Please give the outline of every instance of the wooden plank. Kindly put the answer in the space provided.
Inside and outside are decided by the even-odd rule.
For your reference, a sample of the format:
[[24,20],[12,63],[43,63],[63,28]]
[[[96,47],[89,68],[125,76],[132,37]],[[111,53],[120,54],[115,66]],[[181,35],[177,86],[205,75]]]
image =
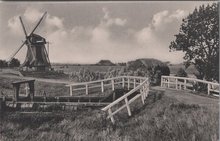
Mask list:
[[109,108],[108,111],[111,121],[114,125],[115,121],[112,114],[111,108]]
[[128,101],[127,97],[126,99],[125,97],[126,108],[127,106],[128,115],[131,116],[131,112],[130,107]]
[[125,78],[122,78],[122,86],[124,89],[125,85]]
[[[24,102],[20,101],[15,103],[20,104],[44,104],[49,105],[58,104],[73,105],[77,105],[75,106],[80,105],[85,105],[89,106],[90,105],[94,106],[101,105],[99,106],[103,105],[104,106],[110,104],[106,102],[89,102],[91,103],[87,102],[78,102],[80,103],[76,102]],[[12,104],[16,102],[10,102],[12,101],[8,102],[6,103],[8,104]]]
[[187,85],[186,79],[184,79],[184,90],[186,90],[186,83]]
[[86,95],[88,95],[88,84],[86,84]]
[[175,79],[176,87],[177,90],[178,88],[178,84],[177,83],[178,79]]
[[141,98],[143,105],[145,103],[144,100],[145,100],[144,96],[145,98],[145,91],[142,95],[141,93]]
[[128,89],[130,89],[130,78],[128,78]]
[[13,82],[12,83],[13,85],[25,83],[31,83],[35,81],[34,79],[32,80],[24,80]]
[[[123,105],[113,112],[112,115],[114,115],[123,109],[126,108],[126,104]],[[138,94],[127,102],[130,104],[142,95],[140,94]],[[106,117],[109,118],[110,118],[110,116]]]
[[106,110],[113,106],[119,102],[123,100],[125,99],[123,98],[125,98],[138,90],[149,80],[147,78],[144,82],[130,91],[116,100],[107,106],[102,109],[103,110],[105,111]]
[[111,80],[112,88],[112,90],[116,89],[114,87],[114,80]]
[[104,90],[104,83],[105,82],[101,81],[101,91],[103,94]]
[[161,76],[164,78],[176,78],[182,80],[194,81],[203,83],[210,84],[214,85],[219,86],[219,83],[216,83],[207,81],[194,78],[178,77],[172,76]]
[[74,95],[73,94],[72,86],[70,86],[70,96]]
[[210,84],[208,84],[207,87],[208,95],[210,95]]
[[134,82],[133,83],[135,89],[136,86],[136,79],[134,77]]

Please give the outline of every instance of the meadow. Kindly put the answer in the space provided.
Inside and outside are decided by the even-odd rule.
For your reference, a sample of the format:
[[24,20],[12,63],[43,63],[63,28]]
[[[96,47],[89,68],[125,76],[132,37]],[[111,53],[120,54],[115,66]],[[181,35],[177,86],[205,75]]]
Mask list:
[[[80,71],[80,69],[87,69],[93,72],[98,72],[96,71],[102,72],[106,72],[112,69],[119,69],[119,70],[126,67],[127,66],[105,66],[89,65],[72,65],[58,64],[54,64],[51,66],[55,69],[53,70],[62,71],[67,74],[71,74],[71,72],[78,71]],[[173,65],[169,65],[170,73],[172,74],[176,74],[179,69],[182,68],[184,69],[186,67],[182,64],[171,64]],[[187,74],[193,75],[191,74],[196,73],[196,68],[195,70],[194,66],[189,66],[186,70]]]
[[[62,96],[69,95],[69,87],[65,86],[65,84],[51,83],[35,81],[35,94],[38,95],[43,95],[44,91],[46,94],[46,96]],[[8,96],[12,96],[14,92],[13,88],[11,83],[17,81],[24,80],[22,79],[9,78],[1,77],[0,75],[0,92]],[[24,89],[24,85],[21,85],[21,92],[25,93]]]
[[53,65],[51,66],[55,69],[53,70],[62,71],[67,74],[71,74],[72,72],[77,71],[77,72],[81,70],[82,69],[87,69],[93,72],[106,72],[110,69],[120,69],[126,67],[124,66],[106,66],[90,65],[69,65],[62,64],[58,65]]
[[188,104],[180,102],[176,99],[168,96],[163,93],[163,91],[158,91],[152,90],[149,96],[146,100],[146,104],[143,106],[139,100],[138,100],[132,104],[131,109],[133,115],[129,118],[125,109],[119,114],[115,115],[116,123],[114,126],[109,119],[106,119],[106,114],[99,109],[86,108],[75,111],[61,111],[57,110],[46,113],[36,112],[38,113],[31,113],[7,112],[1,115],[1,125],[0,134],[1,132],[0,140],[4,141],[11,140],[30,140],[37,141],[41,140],[50,141],[58,141],[65,140],[70,141],[75,140],[96,141],[100,140],[113,141],[177,141],[218,141],[219,131],[218,127],[219,123],[218,109],[207,106],[202,106],[195,104]]
[[[219,116],[218,105],[208,104],[201,105],[193,101],[197,101],[197,98],[191,99],[192,103],[189,103],[182,94],[183,100],[182,101],[171,95],[177,95],[180,93],[176,91],[171,91],[167,94],[159,90],[151,89],[149,96],[146,100],[146,103],[143,107],[141,100],[138,100],[131,104],[132,117],[128,117],[126,109],[125,109],[114,117],[116,121],[115,125],[112,124],[109,119],[106,119],[107,115],[106,113],[100,110],[102,108],[94,108],[90,107],[78,108],[78,110],[68,110],[64,111],[59,109],[54,108],[48,112],[41,112],[37,111],[29,112],[7,112],[1,113],[0,132],[0,140],[3,141],[25,140],[42,141],[58,141],[65,140],[70,141],[74,140],[93,141],[147,141],[217,141],[219,138]],[[41,82],[36,81],[35,86],[36,94],[41,96],[45,90],[48,96],[54,96],[69,95],[69,89],[64,84],[60,84]],[[0,90],[6,94],[12,95],[13,92],[11,83],[20,79],[8,78],[0,77]],[[79,70],[81,66],[76,66]],[[97,65],[94,69],[98,69]],[[108,70],[107,67],[104,69]]]

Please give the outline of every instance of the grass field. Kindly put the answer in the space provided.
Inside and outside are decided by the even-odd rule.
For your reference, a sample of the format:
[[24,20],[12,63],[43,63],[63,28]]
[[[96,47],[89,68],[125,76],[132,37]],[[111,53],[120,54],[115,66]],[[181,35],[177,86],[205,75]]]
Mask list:
[[[35,94],[38,95],[43,95],[44,90],[45,91],[47,96],[60,96],[69,95],[69,87],[66,87],[65,84],[48,83],[44,82],[35,81]],[[2,92],[7,95],[10,96],[14,93],[13,88],[11,83],[16,81],[23,80],[21,79],[9,78],[1,77],[0,75],[0,92]],[[23,93],[24,91],[24,85],[22,85],[21,90],[21,94],[23,89]]]
[[1,135],[0,140],[4,141],[7,140],[28,140],[37,141],[41,140],[50,141],[73,140],[98,141],[98,140],[115,141],[166,141],[218,141],[219,131],[218,127],[219,121],[218,110],[205,106],[202,107],[196,104],[187,104],[180,102],[176,99],[166,95],[161,91],[152,90],[149,97],[148,97],[144,106],[143,107],[140,100],[139,100],[132,104],[131,110],[133,115],[129,118],[125,109],[119,114],[115,116],[116,121],[116,125],[111,124],[110,120],[106,120],[106,114],[98,109],[84,109],[76,111],[56,111],[49,113],[31,113],[27,114],[21,113],[7,113],[1,114]]
[[[68,67],[67,67],[64,65],[53,65],[52,67],[56,70],[61,70],[65,73],[70,74],[71,72],[78,71],[81,69],[87,69],[93,72],[98,72],[96,71],[102,72],[106,72],[110,69],[120,69],[126,67],[124,66],[101,66],[79,65],[80,66],[74,65],[68,65]],[[184,69],[186,67],[182,64],[176,64],[169,66],[170,72],[172,74],[176,74],[179,69],[182,68]],[[191,75],[195,73],[196,73],[196,69],[192,66],[190,66],[190,67],[186,69],[187,74]]]
[[76,71],[80,71],[78,70],[85,68],[83,69],[87,69],[93,72],[106,72],[110,69],[120,69],[124,67],[125,66],[102,66],[86,65],[68,65],[68,67],[65,65],[53,65],[52,68],[53,66],[54,70],[63,70],[64,73],[69,74],[72,72]]

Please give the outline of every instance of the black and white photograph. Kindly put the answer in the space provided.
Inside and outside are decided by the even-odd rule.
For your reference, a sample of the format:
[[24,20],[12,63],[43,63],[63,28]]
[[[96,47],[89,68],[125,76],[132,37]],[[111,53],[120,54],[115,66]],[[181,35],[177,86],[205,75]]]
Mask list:
[[219,141],[219,136],[219,23],[219,1],[213,1],[31,1],[0,1],[0,137],[0,141]]

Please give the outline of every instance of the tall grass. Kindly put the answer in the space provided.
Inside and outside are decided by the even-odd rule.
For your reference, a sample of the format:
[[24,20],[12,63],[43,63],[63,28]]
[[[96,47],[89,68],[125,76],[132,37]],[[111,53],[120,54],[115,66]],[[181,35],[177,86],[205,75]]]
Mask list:
[[116,123],[114,126],[106,117],[106,113],[104,113],[98,109],[93,109],[89,108],[76,111],[59,111],[52,113],[37,113],[33,114],[11,113],[6,113],[2,116],[1,123],[1,136],[0,140],[31,140],[36,141],[43,140],[48,141],[75,140],[96,141],[100,140],[113,141],[147,141],[213,141],[217,141],[219,135],[219,131],[218,127],[219,123],[218,111],[212,110],[208,107],[202,107],[198,105],[186,104],[180,102],[173,98],[168,97],[161,92],[155,91],[150,93],[150,96],[146,99],[146,103],[143,107],[140,100],[133,103],[131,108],[133,115],[129,118],[125,109],[119,114],[115,115]]

